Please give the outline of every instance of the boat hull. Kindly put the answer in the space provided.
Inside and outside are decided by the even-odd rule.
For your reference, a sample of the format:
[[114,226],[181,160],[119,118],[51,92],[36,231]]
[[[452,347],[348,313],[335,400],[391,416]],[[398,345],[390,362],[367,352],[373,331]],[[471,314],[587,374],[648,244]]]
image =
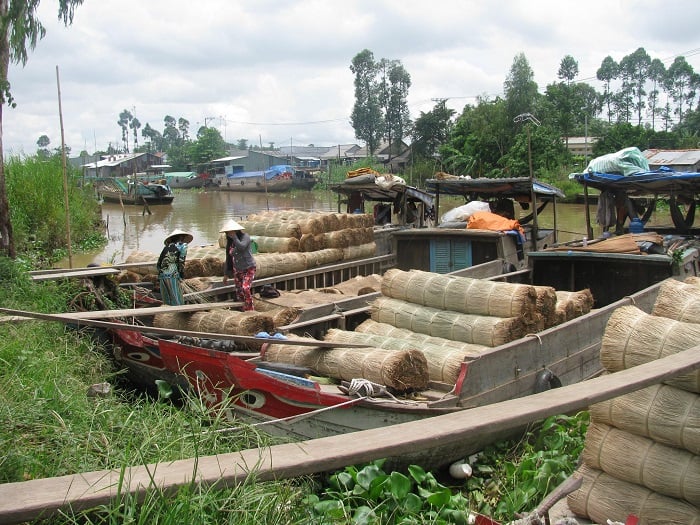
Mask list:
[[249,192],[281,192],[288,191],[292,186],[292,179],[269,180],[265,181],[263,177],[242,177],[238,178],[234,176],[220,181],[219,190],[224,191]]
[[132,195],[114,191],[100,191],[99,195],[104,202],[110,202],[131,205],[141,205],[145,203],[149,205],[169,205],[173,203],[174,199],[174,195],[171,194],[162,196],[136,195]]

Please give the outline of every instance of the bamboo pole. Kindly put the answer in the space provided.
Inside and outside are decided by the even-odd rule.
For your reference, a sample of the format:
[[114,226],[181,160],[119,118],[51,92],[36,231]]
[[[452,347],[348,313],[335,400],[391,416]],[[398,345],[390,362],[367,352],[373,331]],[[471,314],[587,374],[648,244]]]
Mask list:
[[61,101],[61,95],[59,73],[59,69],[56,65],[57,92],[58,96],[58,103],[61,135],[63,180],[64,198],[64,202],[66,218],[67,244],[69,267],[73,268],[72,259],[70,209],[69,206],[68,184],[67,177],[66,154],[63,119]]

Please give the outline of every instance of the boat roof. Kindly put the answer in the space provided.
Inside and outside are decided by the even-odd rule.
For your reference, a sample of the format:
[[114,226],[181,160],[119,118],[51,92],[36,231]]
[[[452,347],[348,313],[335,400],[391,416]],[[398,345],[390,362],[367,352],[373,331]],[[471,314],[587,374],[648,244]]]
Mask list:
[[682,194],[691,196],[700,193],[700,172],[680,172],[664,167],[656,170],[642,172],[630,175],[594,172],[578,173],[573,173],[569,177],[584,185],[603,191],[607,190],[612,191],[623,191],[628,195],[647,195],[660,194],[677,195]]
[[425,181],[427,189],[439,194],[469,196],[471,200],[478,199],[486,199],[498,196],[498,197],[513,198],[523,196],[530,196],[533,189],[539,198],[564,198],[565,194],[560,189],[546,183],[526,177],[518,178],[477,178],[431,179]]
[[394,202],[398,196],[405,194],[409,199],[420,201],[431,207],[435,205],[435,195],[417,188],[403,184],[395,184],[389,188],[385,188],[371,182],[362,184],[350,183],[331,184],[331,189],[337,193],[345,195],[352,195],[353,193],[360,192],[365,200],[384,202]]

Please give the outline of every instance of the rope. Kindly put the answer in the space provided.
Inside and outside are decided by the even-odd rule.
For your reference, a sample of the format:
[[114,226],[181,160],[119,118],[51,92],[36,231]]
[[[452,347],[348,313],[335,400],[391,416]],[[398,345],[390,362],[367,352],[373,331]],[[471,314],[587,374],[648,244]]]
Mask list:
[[358,395],[371,400],[379,396],[386,396],[401,404],[405,402],[400,400],[394,396],[382,385],[377,384],[363,378],[353,378],[348,389],[348,395]]

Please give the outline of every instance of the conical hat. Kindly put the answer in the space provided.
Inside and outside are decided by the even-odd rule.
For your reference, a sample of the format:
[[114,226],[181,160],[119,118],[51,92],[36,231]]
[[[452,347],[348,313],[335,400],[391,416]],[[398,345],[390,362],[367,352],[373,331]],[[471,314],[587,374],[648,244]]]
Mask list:
[[170,243],[172,238],[179,236],[185,236],[184,243],[190,243],[193,239],[193,235],[188,232],[179,229],[175,229],[165,238],[164,243],[166,245]]
[[222,227],[222,228],[219,233],[224,233],[229,231],[244,230],[245,228],[233,219],[229,219]]

